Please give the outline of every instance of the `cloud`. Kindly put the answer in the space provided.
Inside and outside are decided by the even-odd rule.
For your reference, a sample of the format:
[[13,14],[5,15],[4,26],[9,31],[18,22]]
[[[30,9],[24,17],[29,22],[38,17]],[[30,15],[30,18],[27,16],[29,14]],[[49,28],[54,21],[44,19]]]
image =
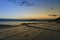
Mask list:
[[54,9],[52,6],[50,9]]
[[54,16],[54,17],[59,15],[48,15],[50,16]]
[[36,4],[34,3],[29,2],[25,0],[8,0],[15,3],[16,3],[20,6],[36,6]]

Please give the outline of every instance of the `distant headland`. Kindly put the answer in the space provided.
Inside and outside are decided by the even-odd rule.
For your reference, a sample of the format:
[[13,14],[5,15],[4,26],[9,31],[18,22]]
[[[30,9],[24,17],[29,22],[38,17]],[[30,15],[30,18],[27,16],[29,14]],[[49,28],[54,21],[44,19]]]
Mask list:
[[60,23],[60,17],[59,17],[55,19],[55,22]]
[[0,21],[41,21],[52,22],[60,23],[60,17],[53,19],[43,19],[45,20],[37,19],[6,19],[0,18]]

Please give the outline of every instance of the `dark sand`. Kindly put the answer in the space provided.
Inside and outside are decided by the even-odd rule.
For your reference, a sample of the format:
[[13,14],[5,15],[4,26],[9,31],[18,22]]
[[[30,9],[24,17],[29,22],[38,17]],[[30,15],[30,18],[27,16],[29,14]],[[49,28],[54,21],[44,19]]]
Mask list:
[[[0,40],[60,40],[60,24],[57,23],[27,23],[26,24],[25,23],[20,25],[20,26],[19,25],[14,27],[13,25],[11,28],[0,28]],[[6,25],[3,26],[6,27]],[[11,26],[9,25],[8,27]],[[2,27],[1,25],[0,27]],[[19,27],[18,27],[19,26]]]

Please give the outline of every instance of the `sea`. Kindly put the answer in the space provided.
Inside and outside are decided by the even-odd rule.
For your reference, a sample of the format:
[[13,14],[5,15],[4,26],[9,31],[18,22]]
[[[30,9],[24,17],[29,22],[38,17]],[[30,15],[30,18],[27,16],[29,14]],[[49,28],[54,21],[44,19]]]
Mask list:
[[12,25],[18,25],[24,23],[47,23],[49,22],[41,21],[0,21],[0,24]]

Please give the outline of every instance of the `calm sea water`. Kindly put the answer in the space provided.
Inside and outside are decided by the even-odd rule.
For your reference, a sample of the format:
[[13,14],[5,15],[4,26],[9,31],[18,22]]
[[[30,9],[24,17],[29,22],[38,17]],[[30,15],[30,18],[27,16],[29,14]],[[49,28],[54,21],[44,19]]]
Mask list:
[[42,21],[5,21],[3,22],[4,21],[0,22],[0,24],[4,24],[13,25],[18,25],[24,23],[40,23]]

